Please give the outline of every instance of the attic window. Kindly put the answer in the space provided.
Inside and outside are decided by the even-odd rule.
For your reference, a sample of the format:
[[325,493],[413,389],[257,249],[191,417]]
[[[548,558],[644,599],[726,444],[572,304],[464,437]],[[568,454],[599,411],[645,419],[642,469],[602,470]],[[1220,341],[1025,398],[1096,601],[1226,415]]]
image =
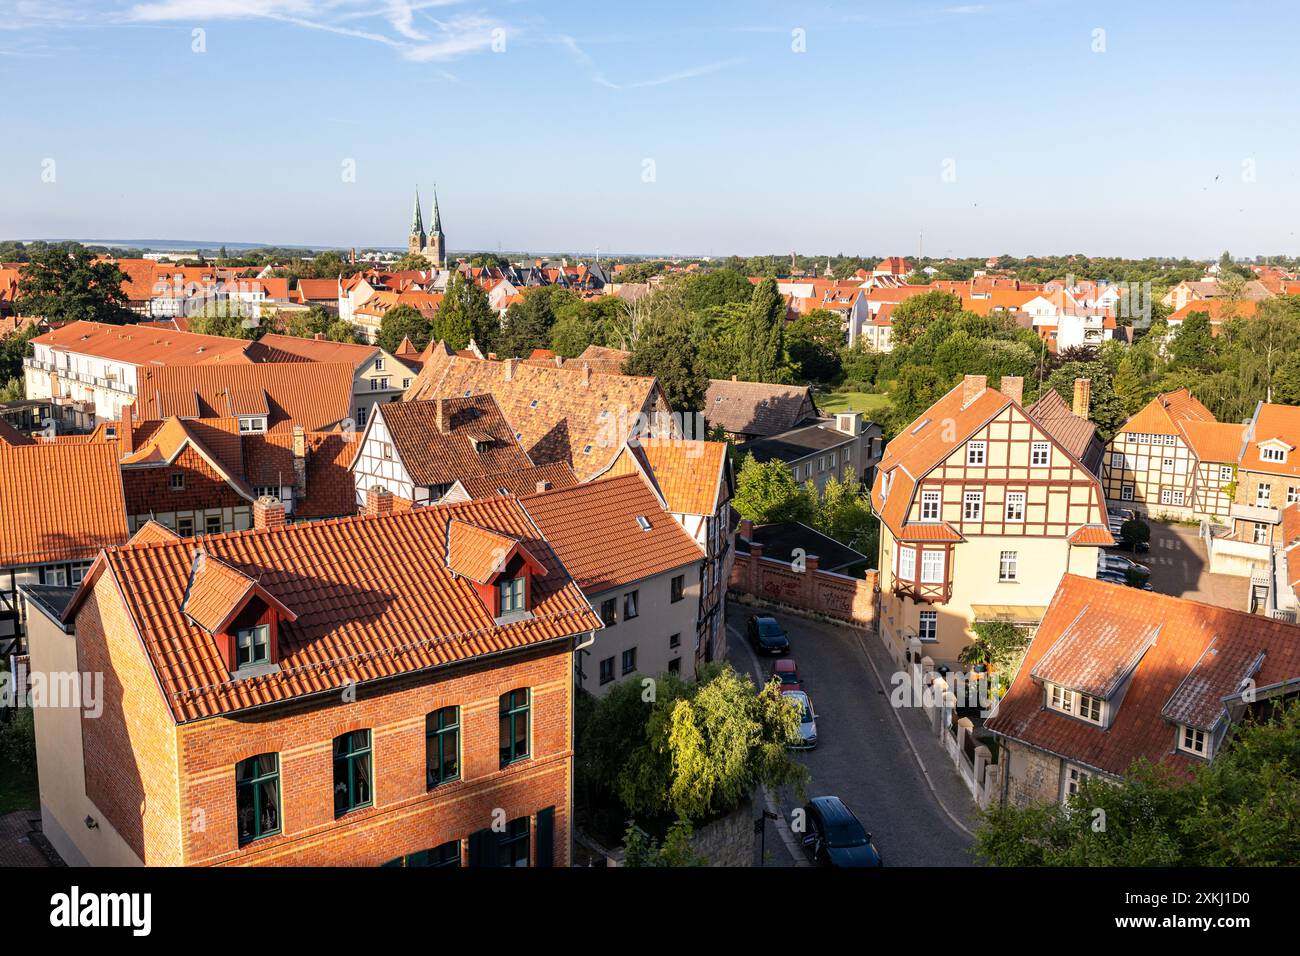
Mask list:
[[636,519],[638,525],[642,531],[647,531],[651,530],[651,525],[647,517],[638,515]]
[[602,420],[609,416],[609,411],[606,409],[601,411],[599,418]]
[[1178,725],[1178,750],[1202,757],[1208,756],[1208,741],[1207,736],[1203,730],[1186,725]]
[[1275,446],[1261,447],[1261,457],[1263,461],[1282,463],[1286,461],[1286,453],[1285,449]]
[[496,490],[498,495],[504,496],[508,496],[509,492],[505,487],[498,487]]
[[530,402],[530,408],[536,409],[539,404],[539,400],[535,399]]
[[251,628],[239,630],[236,635],[236,666],[240,669],[270,662],[270,633],[268,625],[262,624]]
[[589,444],[584,446],[583,453],[586,454],[590,454],[592,450],[593,446]]
[[471,389],[466,389],[463,394],[463,397],[470,397],[471,393]]

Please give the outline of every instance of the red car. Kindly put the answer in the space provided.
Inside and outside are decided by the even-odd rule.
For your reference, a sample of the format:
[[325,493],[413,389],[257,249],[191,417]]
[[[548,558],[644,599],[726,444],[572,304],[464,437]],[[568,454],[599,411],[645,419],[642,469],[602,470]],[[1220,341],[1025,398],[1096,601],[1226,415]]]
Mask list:
[[798,674],[796,665],[793,659],[787,658],[774,662],[770,677],[780,679],[782,691],[803,689],[802,682]]

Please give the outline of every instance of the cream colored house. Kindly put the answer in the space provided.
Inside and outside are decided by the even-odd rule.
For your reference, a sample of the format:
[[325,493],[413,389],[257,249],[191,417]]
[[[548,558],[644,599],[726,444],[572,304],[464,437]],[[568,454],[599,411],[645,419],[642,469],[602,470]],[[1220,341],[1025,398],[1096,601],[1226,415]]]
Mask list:
[[1103,479],[1108,503],[1118,507],[1133,508],[1158,518],[1224,521],[1229,515],[1244,432],[1242,424],[1219,423],[1209,411],[1185,389],[1157,396],[1127,422],[1108,443],[1104,463]]
[[985,376],[968,376],[886,446],[872,490],[872,508],[880,518],[881,635],[901,665],[907,640],[917,638],[934,662],[954,667],[963,648],[971,641],[973,623],[1001,621],[1036,627],[1064,573],[1096,577],[1099,548],[1112,544],[1100,482],[1051,430],[1031,417],[1021,405],[1022,379],[1004,376],[998,390],[987,387]]

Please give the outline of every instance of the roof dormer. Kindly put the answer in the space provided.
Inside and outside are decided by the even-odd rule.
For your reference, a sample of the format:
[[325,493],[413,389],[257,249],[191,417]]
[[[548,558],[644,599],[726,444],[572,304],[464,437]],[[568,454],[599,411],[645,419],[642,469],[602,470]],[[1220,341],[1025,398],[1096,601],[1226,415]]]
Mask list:
[[253,578],[201,548],[196,553],[181,611],[190,621],[209,635],[232,677],[239,678],[259,675],[279,668],[279,643],[281,623],[297,621],[297,615]]
[[1279,438],[1271,438],[1259,442],[1258,445],[1260,457],[1263,462],[1282,464],[1287,462],[1290,454],[1296,447]]
[[530,617],[535,600],[533,579],[545,577],[547,570],[524,546],[520,539],[458,519],[453,519],[448,523],[446,562],[453,574],[466,579],[472,584],[484,607],[496,623],[506,623]]

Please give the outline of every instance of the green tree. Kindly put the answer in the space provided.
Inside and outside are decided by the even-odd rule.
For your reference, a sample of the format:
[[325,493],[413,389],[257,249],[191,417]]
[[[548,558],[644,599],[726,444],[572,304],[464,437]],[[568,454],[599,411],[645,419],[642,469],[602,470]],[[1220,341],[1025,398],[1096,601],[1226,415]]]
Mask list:
[[41,317],[54,326],[75,321],[93,321],[120,324],[133,320],[122,285],[129,277],[114,263],[97,259],[96,255],[79,243],[63,243],[49,246],[34,253],[23,271],[23,278],[15,305],[19,315]]
[[545,286],[527,291],[520,302],[512,304],[507,310],[495,350],[503,357],[528,357],[534,349],[548,347],[552,328],[556,321],[556,310],[577,300],[577,296],[567,290],[557,286]]
[[445,342],[451,348],[457,350],[464,349],[474,335],[474,330],[470,299],[472,295],[472,290],[478,288],[473,282],[467,282],[458,272],[452,274],[434,322],[434,338]]
[[308,338],[327,333],[331,323],[331,316],[322,306],[316,305],[305,310],[295,311],[288,314],[288,318],[285,324],[285,333],[292,336]]
[[690,327],[684,319],[675,320],[663,317],[652,320],[640,336],[623,370],[627,374],[657,377],[666,394],[670,406],[675,412],[696,412],[704,407],[704,397],[709,385],[709,380]]
[[428,271],[434,267],[433,263],[424,255],[420,253],[408,253],[396,261],[393,265],[393,271]]
[[624,856],[623,865],[630,868],[645,867],[666,867],[707,866],[707,859],[696,853],[691,843],[693,828],[688,820],[678,820],[670,827],[662,844],[651,837],[633,821],[629,821],[623,840]]
[[864,496],[864,489],[856,476],[849,475],[843,481],[832,475],[813,505],[811,525],[819,531],[869,556],[874,555],[879,523],[872,513],[869,500]]
[[731,504],[741,516],[760,524],[788,521],[809,521],[813,513],[813,499],[809,492],[795,481],[788,467],[781,461],[774,459],[760,464],[751,453],[745,457],[736,479],[736,492]]
[[786,337],[789,357],[799,380],[822,383],[829,383],[838,379],[842,372],[840,350],[844,343],[843,322],[838,314],[829,310],[817,309],[797,317],[789,326]]
[[1209,315],[1204,312],[1192,312],[1183,321],[1169,346],[1170,355],[1175,366],[1187,369],[1210,369],[1214,367],[1215,350],[1211,330]]
[[241,303],[228,299],[208,303],[201,314],[189,317],[188,322],[190,331],[195,333],[251,340],[259,337],[262,331],[257,321],[243,310]]
[[400,346],[403,338],[409,338],[416,349],[422,350],[429,344],[434,332],[433,323],[422,315],[419,311],[408,305],[398,305],[385,312],[381,319],[380,329],[376,337],[376,344],[385,351],[391,354],[396,352]]
[[743,347],[739,365],[739,376],[742,380],[757,382],[783,382],[788,376],[785,353],[785,325],[786,305],[774,279],[766,278],[755,287],[745,313]]
[[754,286],[745,275],[732,269],[723,268],[698,274],[687,280],[685,295],[685,305],[690,311],[700,313],[712,308],[720,307],[730,303],[746,303],[752,298]]
[[908,347],[914,344],[924,335],[939,334],[946,338],[946,331],[962,313],[961,300],[954,294],[938,290],[908,297],[893,309],[892,316],[892,339],[895,349]]

